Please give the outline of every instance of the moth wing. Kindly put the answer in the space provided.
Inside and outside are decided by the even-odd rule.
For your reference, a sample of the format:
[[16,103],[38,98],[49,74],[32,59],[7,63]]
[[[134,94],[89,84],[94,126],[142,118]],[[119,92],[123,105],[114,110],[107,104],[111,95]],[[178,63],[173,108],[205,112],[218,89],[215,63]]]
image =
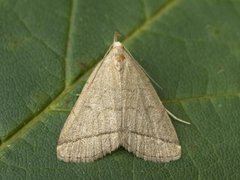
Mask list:
[[123,125],[126,129],[124,137],[121,143],[125,148],[132,152],[138,157],[142,158],[145,160],[157,161],[162,162],[166,162],[179,159],[181,155],[181,149],[175,129],[163,105],[151,83],[149,79],[146,75],[141,66],[130,56],[128,56],[128,65],[126,70],[124,73],[125,78],[123,87],[126,87],[125,91],[122,92],[125,100],[124,105],[124,110]]
[[120,124],[119,118],[120,112],[113,109],[116,98],[114,96],[118,96],[116,91],[115,95],[113,93],[115,89],[112,88],[117,80],[116,74],[111,74],[111,66],[107,65],[110,61],[103,59],[97,66],[90,76],[79,97],[70,114],[65,123],[60,135],[57,147],[57,157],[66,162],[86,162],[93,161],[118,148],[119,144],[118,131]]

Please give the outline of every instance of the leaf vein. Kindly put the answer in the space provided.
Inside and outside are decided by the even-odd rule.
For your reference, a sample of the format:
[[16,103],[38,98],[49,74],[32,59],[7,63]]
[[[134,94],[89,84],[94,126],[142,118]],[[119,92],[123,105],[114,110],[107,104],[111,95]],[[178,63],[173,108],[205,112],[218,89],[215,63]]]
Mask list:
[[71,48],[72,39],[71,36],[73,33],[73,28],[75,16],[76,12],[75,14],[76,8],[75,10],[76,6],[76,2],[78,1],[74,0],[71,0],[70,3],[70,10],[69,21],[67,33],[65,49],[65,53],[64,57],[65,61],[65,88],[69,86],[70,84],[69,80],[68,82],[69,77],[69,73],[68,73],[70,69],[69,66],[68,62],[70,58],[71,50],[72,46]]

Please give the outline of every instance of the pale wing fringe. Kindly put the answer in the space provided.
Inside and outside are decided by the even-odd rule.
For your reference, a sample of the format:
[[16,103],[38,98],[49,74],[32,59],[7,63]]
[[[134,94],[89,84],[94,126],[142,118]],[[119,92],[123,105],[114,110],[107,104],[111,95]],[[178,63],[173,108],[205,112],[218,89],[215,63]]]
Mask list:
[[111,133],[98,136],[88,137],[76,140],[77,141],[70,141],[60,144],[58,144],[57,149],[57,154],[58,158],[66,162],[91,162],[100,158],[111,152],[119,147],[118,134],[118,132],[114,132],[116,133]]
[[124,147],[130,152],[133,152],[136,156],[145,160],[148,160],[158,162],[167,162],[176,160],[180,158],[181,156],[181,146],[178,144],[163,141],[162,139],[152,137],[144,136],[132,133],[129,133],[128,136],[131,141],[135,141],[135,143],[125,144],[124,143]]

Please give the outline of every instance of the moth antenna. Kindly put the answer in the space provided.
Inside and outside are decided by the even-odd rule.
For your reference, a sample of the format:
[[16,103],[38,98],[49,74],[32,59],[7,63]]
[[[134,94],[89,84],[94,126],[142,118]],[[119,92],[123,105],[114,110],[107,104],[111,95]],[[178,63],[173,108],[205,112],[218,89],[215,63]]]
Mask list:
[[[152,78],[151,77],[137,62],[130,52],[129,53],[128,49],[125,48],[125,49],[131,57],[135,62],[138,67],[142,69],[142,70],[148,77],[158,88],[163,89],[156,81]],[[190,123],[179,118],[175,116],[175,115],[165,108],[168,114],[174,119],[178,121],[189,125]]]
[[174,119],[180,122],[190,125],[190,122],[185,121],[175,116],[175,115],[165,108],[165,109],[170,116]]
[[158,88],[163,89],[149,74],[144,70],[142,66],[141,66],[137,63],[137,59],[136,61],[135,59],[132,55],[128,50],[128,48],[127,50],[124,46],[124,48],[135,62],[136,64],[147,76]]

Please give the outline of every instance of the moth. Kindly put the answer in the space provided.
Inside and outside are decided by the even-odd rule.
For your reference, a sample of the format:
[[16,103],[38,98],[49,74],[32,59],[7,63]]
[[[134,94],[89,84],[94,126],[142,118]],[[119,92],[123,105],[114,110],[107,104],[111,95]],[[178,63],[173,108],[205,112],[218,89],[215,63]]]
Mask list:
[[77,101],[67,119],[61,132],[57,146],[57,155],[58,159],[68,162],[90,162],[96,160],[113,151],[121,146],[133,153],[138,157],[147,160],[161,162],[166,162],[176,160],[181,157],[181,147],[174,127],[168,115],[168,113],[174,117],[171,113],[166,110],[153,87],[147,75],[143,69],[124,46],[114,35],[114,41],[103,58],[98,64],[90,76],[81,93]]

